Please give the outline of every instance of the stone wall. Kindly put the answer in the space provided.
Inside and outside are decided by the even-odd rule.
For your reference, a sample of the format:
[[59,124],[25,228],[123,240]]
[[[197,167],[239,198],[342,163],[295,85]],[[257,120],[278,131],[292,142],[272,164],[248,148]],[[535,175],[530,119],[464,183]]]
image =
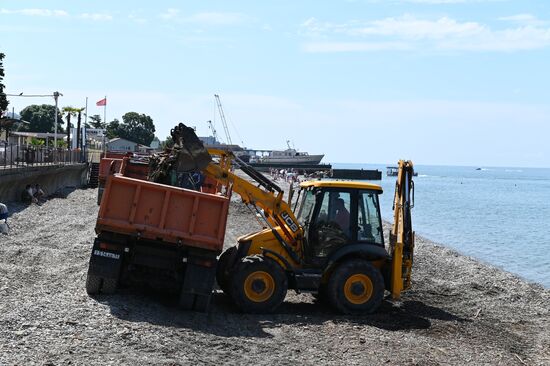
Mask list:
[[87,184],[88,168],[88,164],[73,164],[75,165],[57,166],[43,166],[29,167],[22,169],[9,169],[0,171],[0,202],[10,202],[20,200],[22,190],[29,184],[40,184],[46,195],[49,195],[62,188],[67,187],[79,187]]

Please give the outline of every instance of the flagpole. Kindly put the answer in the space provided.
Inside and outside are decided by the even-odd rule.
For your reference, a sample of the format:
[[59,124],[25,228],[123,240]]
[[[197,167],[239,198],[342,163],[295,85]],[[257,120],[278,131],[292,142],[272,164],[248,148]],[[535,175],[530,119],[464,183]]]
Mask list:
[[88,112],[87,110],[88,106],[88,97],[86,97],[85,114],[85,121],[82,136],[81,143],[82,147],[82,151],[83,155],[86,159],[85,159],[87,162],[87,156],[86,152],[87,148],[87,141],[86,143],[87,133],[86,128],[87,124]]
[[[107,124],[106,113],[107,100],[107,96],[105,94],[104,103],[104,123]],[[105,132],[104,134],[104,152],[106,155],[107,149],[105,136]]]

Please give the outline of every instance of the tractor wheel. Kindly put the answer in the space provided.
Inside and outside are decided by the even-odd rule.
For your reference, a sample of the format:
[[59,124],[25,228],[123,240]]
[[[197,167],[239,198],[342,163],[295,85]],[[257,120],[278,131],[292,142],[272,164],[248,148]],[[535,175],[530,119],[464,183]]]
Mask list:
[[230,261],[235,254],[236,254],[237,248],[235,245],[222,253],[218,260],[216,271],[216,279],[218,284],[220,288],[225,293],[229,295],[230,284],[231,278],[231,274],[229,270]]
[[86,290],[89,295],[93,295],[98,294],[101,288],[102,283],[102,279],[99,277],[95,275],[89,273],[87,274],[86,283]]
[[347,314],[362,314],[374,312],[380,305],[383,299],[384,291],[384,281],[380,271],[365,260],[355,259],[353,260],[345,261],[336,268],[330,277],[327,288],[327,296],[331,305],[341,312]]
[[246,313],[266,313],[274,311],[284,300],[287,290],[287,277],[282,267],[275,261],[260,255],[255,255],[242,258],[236,268],[231,278],[231,295],[235,303],[240,310]]

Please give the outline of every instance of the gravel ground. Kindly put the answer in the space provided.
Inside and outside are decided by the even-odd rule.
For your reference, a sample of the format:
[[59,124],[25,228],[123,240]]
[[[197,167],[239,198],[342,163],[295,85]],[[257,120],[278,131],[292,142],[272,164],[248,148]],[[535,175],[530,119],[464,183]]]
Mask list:
[[[385,302],[376,314],[359,317],[337,315],[307,294],[289,293],[284,304],[273,315],[248,315],[238,313],[221,291],[216,293],[210,312],[206,314],[182,311],[177,308],[175,299],[166,295],[128,288],[115,295],[91,298],[85,292],[85,279],[97,212],[96,200],[97,190],[76,190],[64,198],[53,198],[41,206],[24,207],[11,204],[11,233],[0,238],[0,365],[59,364],[159,364],[163,365],[196,364],[316,364],[359,364],[424,365],[459,364],[550,365],[550,291],[418,237],[412,288],[398,303]],[[234,198],[230,209],[226,245],[234,243],[237,236],[255,229],[251,212]]]

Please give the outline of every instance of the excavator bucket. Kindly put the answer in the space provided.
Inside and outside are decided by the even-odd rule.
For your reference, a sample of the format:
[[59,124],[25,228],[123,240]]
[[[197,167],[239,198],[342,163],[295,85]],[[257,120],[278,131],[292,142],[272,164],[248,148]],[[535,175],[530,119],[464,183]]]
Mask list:
[[176,171],[181,172],[187,172],[195,170],[203,170],[211,162],[212,158],[203,144],[197,136],[193,128],[185,126],[182,122],[171,130],[171,136],[174,143],[173,152],[177,154],[176,163]]

